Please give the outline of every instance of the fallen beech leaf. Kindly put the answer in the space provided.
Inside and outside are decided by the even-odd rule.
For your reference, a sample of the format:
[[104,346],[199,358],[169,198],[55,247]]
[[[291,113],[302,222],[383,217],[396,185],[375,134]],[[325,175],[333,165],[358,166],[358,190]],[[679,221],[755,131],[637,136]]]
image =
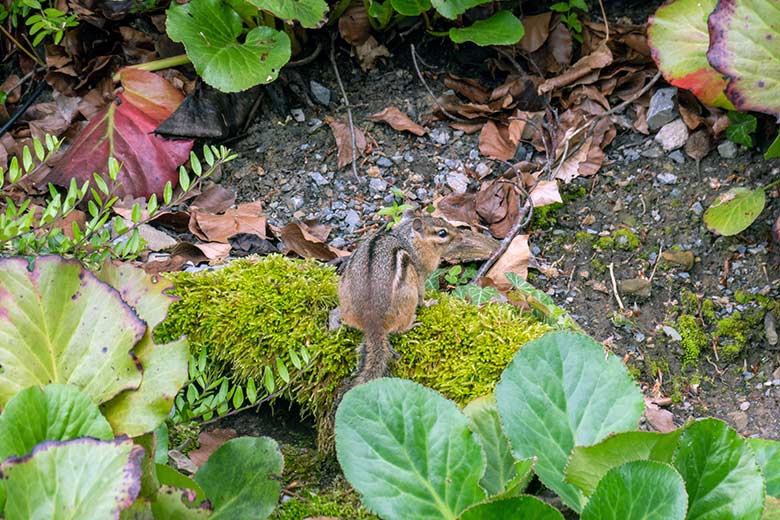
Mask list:
[[227,210],[224,214],[217,215],[201,211],[199,208],[192,208],[189,229],[196,236],[202,240],[209,242],[217,242],[227,244],[228,238],[238,233],[252,233],[266,239],[266,228],[267,220],[262,211],[260,201],[242,204],[236,208]]
[[482,154],[488,157],[500,160],[509,160],[513,158],[516,152],[525,127],[525,121],[515,120],[510,121],[508,125],[502,123],[500,127],[493,120],[486,122],[482,129],[479,139],[479,149]]
[[[338,151],[338,167],[342,168],[352,162],[352,146],[349,126],[346,122],[334,120],[326,117],[326,121],[329,125],[335,138]],[[360,155],[365,149],[367,145],[365,136],[361,130],[356,126],[354,126],[356,150],[356,157]]]
[[188,453],[189,457],[199,468],[205,463],[213,452],[223,444],[237,436],[237,432],[234,429],[229,428],[225,429],[217,429],[201,432],[198,436],[198,440],[201,447]]
[[361,44],[355,46],[354,48],[360,66],[363,71],[367,71],[373,68],[377,59],[380,57],[390,57],[390,53],[386,47],[382,45],[371,35]]
[[633,278],[631,279],[620,280],[618,283],[620,291],[625,294],[630,295],[634,295],[642,297],[648,297],[651,295],[652,283],[649,279],[643,278]]
[[484,125],[483,123],[472,123],[454,122],[454,121],[449,123],[451,127],[456,130],[460,130],[469,135],[481,130]]
[[471,101],[477,103],[487,103],[490,98],[490,94],[476,79],[460,77],[449,73],[443,80],[444,85],[467,98]]
[[645,397],[645,416],[649,425],[656,431],[663,433],[671,432],[677,428],[673,421],[673,414],[667,410],[662,409],[649,398]]
[[693,267],[695,260],[693,252],[689,250],[681,251],[667,250],[662,253],[662,258],[668,262],[681,266],[684,270],[689,271]]
[[150,251],[162,251],[173,248],[177,245],[177,241],[172,237],[163,231],[157,229],[147,224],[143,224],[138,227],[139,235],[146,241],[146,248]]
[[236,193],[216,184],[207,188],[193,200],[190,207],[196,207],[202,211],[216,214],[221,213],[229,209],[234,204],[236,197]]
[[[120,94],[117,101],[110,104],[96,117],[92,119],[54,167],[45,181],[66,187],[74,177],[79,184],[88,180],[93,182],[92,172],[105,172],[108,157],[113,156],[122,166],[118,178],[120,184],[114,193],[121,197],[127,195],[149,197],[152,193],[161,198],[166,183],[170,180],[175,188],[178,181],[178,166],[186,161],[192,148],[193,141],[169,141],[152,133],[164,118],[166,111],[181,102],[184,96],[169,83],[146,71],[141,71],[150,77],[150,90],[141,90],[134,80],[134,92]],[[156,89],[165,88],[163,93]]]
[[535,208],[555,203],[559,203],[563,202],[559,192],[557,182],[553,180],[554,181],[539,181],[530,192],[529,194]]
[[518,218],[518,200],[515,188],[512,183],[501,180],[497,180],[485,186],[476,194],[475,205],[476,213],[487,223],[492,234],[499,238],[504,238]]
[[516,274],[525,279],[528,271],[528,264],[531,254],[528,242],[528,235],[518,235],[512,241],[507,250],[496,262],[486,275],[500,291],[504,291],[509,290],[512,286],[505,276],[506,273],[511,272]]
[[519,47],[528,53],[536,51],[546,42],[550,32],[549,26],[552,15],[552,11],[533,16],[525,16],[522,20],[525,31],[524,35],[518,44]]
[[398,108],[391,106],[367,118],[372,121],[379,121],[387,123],[394,129],[400,131],[407,131],[416,135],[421,136],[427,134],[427,129],[411,120],[407,114],[401,112]]
[[577,82],[595,70],[600,70],[613,62],[613,56],[605,42],[591,53],[583,57],[574,64],[569,70],[558,76],[547,80],[538,87],[538,91],[540,95],[565,86],[571,86],[579,83]]
[[435,210],[431,216],[442,218],[446,220],[457,227],[461,225],[476,226],[479,220],[475,207],[476,193],[462,192],[464,193],[453,193],[434,201]]
[[702,129],[690,135],[685,145],[684,150],[687,155],[698,162],[702,159],[707,156],[711,149],[712,144],[708,131]]
[[350,5],[338,19],[338,29],[341,36],[344,40],[352,45],[359,45],[365,42],[370,36],[371,28],[365,4],[359,3]]
[[279,233],[279,237],[282,241],[286,250],[294,252],[304,258],[313,258],[324,261],[328,261],[332,260],[338,256],[346,256],[350,253],[331,247],[326,244],[316,236],[309,231],[307,224],[292,222],[283,227]]
[[242,257],[254,254],[263,256],[272,253],[279,253],[278,249],[269,239],[263,239],[256,235],[244,233],[240,233],[228,238],[231,249],[231,254],[238,257]]

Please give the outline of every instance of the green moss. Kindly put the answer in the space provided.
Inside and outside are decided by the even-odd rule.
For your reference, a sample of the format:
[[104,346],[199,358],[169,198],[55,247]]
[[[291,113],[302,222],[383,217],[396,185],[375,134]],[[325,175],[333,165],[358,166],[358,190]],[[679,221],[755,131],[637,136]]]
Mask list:
[[[322,434],[329,431],[327,420],[335,393],[345,378],[351,374],[357,363],[356,349],[361,339],[360,332],[344,327],[332,333],[327,330],[328,313],[337,305],[337,276],[333,269],[314,261],[294,260],[272,254],[258,261],[242,260],[214,272],[171,274],[176,294],[182,298],[172,306],[167,319],[155,333],[163,340],[188,334],[191,349],[196,353],[205,348],[223,371],[242,384],[250,377],[263,382],[266,370],[272,370],[280,387],[283,383],[277,372],[277,360],[281,360],[289,370],[290,382],[285,388],[284,397],[300,404],[303,412],[314,416]],[[492,390],[502,371],[523,344],[544,334],[550,327],[506,304],[491,304],[478,308],[447,294],[437,293],[438,304],[420,310],[416,320],[421,324],[407,333],[390,339],[400,356],[393,375],[410,378],[434,389],[461,404]],[[305,347],[312,359],[307,369],[296,370],[289,350]],[[327,447],[332,439],[319,437],[319,447]]]
[[713,339],[717,342],[718,346],[719,356],[726,361],[732,360],[740,354],[748,344],[748,340],[752,326],[751,320],[744,318],[740,312],[734,312],[732,315],[717,321],[713,335]]
[[200,432],[200,424],[194,421],[189,423],[177,424],[169,423],[169,445],[171,449],[181,445],[180,451],[185,454],[199,447],[198,437]]
[[697,361],[702,350],[708,346],[709,342],[708,336],[699,324],[694,316],[687,314],[683,314],[677,320],[676,325],[676,329],[682,338],[681,343],[684,351],[683,355],[682,364],[683,368]]
[[750,294],[743,291],[737,290],[734,294],[734,298],[736,302],[740,304],[744,304],[751,300],[753,296],[753,295]]
[[590,262],[595,274],[600,275],[606,273],[607,267],[599,258],[593,257]]
[[294,444],[285,444],[281,444],[281,450],[284,462],[283,473],[283,480],[287,483],[295,482],[303,486],[314,486],[318,485],[321,478],[320,469],[322,461],[320,456],[314,448],[309,448]]
[[614,248],[614,239],[610,236],[602,236],[595,241],[594,246],[600,249],[605,250],[610,250]]
[[563,203],[555,203],[542,206],[534,209],[532,219],[531,228],[536,229],[548,229],[556,225],[558,221],[556,216],[559,211],[564,205]]
[[590,245],[594,238],[592,234],[584,231],[579,231],[575,233],[575,238],[577,242],[581,242]]
[[369,512],[360,502],[358,494],[349,489],[337,488],[332,488],[324,491],[316,491],[307,490],[295,493],[297,496],[279,505],[270,517],[271,520],[302,520],[307,518],[328,517],[355,520],[369,520],[378,518]]
[[702,316],[706,323],[710,324],[714,322],[716,318],[714,307],[714,302],[709,299],[705,299],[702,301],[701,312]]
[[639,248],[641,241],[635,234],[628,229],[620,229],[614,232],[612,236],[616,248],[623,251],[633,251]]
[[700,297],[696,294],[689,290],[683,289],[680,293],[680,305],[683,313],[688,314],[697,315],[699,312],[699,305]]

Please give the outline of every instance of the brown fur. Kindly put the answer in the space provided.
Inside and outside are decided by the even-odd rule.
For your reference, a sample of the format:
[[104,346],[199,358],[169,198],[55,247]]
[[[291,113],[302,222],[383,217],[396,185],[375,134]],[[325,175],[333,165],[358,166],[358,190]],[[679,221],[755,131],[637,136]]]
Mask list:
[[357,373],[348,388],[389,374],[391,362],[398,356],[388,341],[389,334],[401,333],[410,329],[414,322],[417,306],[423,303],[425,279],[440,265],[441,257],[457,231],[444,220],[427,216],[405,219],[389,233],[379,233],[360,244],[347,263],[339,285],[339,297],[342,322],[364,332],[364,340],[360,347]]

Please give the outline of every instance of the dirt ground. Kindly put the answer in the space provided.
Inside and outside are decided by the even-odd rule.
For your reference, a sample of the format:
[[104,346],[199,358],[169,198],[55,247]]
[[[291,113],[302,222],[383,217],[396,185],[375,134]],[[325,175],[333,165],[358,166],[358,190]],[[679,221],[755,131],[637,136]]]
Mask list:
[[[771,223],[779,208],[776,191],[768,193],[767,209],[749,229],[735,237],[717,237],[702,224],[702,213],[719,192],[733,186],[757,187],[776,177],[778,165],[742,148],[734,159],[723,159],[715,149],[702,161],[699,175],[694,161],[680,153],[661,153],[650,137],[619,129],[619,136],[607,151],[607,160],[599,173],[562,187],[566,204],[533,220],[530,242],[539,264],[552,269],[531,272],[530,282],[551,294],[557,303],[570,311],[587,332],[621,356],[647,390],[660,382],[660,393],[673,399],[672,411],[678,425],[689,417],[716,416],[729,422],[743,434],[780,440],[780,355],[767,340],[764,315],[775,307],[780,290],[777,245],[770,240]],[[333,226],[332,244],[348,247],[382,222],[375,212],[394,200],[389,187],[399,187],[421,206],[450,191],[460,165],[501,171],[504,167],[479,155],[477,136],[453,132],[445,122],[431,122],[432,100],[417,77],[403,47],[397,48],[391,61],[364,75],[343,53],[338,61],[357,125],[367,133],[371,151],[360,159],[357,180],[349,167],[337,169],[334,137],[323,119],[345,117],[333,72],[326,60],[296,73],[296,83],[307,87],[311,79],[331,90],[331,104],[327,107],[290,96],[285,109],[267,104],[247,137],[233,145],[240,154],[221,181],[236,190],[241,201],[260,200],[275,223],[282,224],[294,219],[315,219]],[[682,369],[683,344],[678,317],[688,314],[708,333],[709,344],[697,360]],[[428,136],[417,137],[365,119],[388,106],[396,106],[433,130]],[[619,290],[626,311],[620,314],[608,266],[612,264],[616,282],[654,275],[649,295],[633,295]],[[736,341],[715,331],[723,318],[733,318],[721,325],[739,326],[745,349],[726,357],[719,351]],[[445,73],[447,56],[437,55],[433,46],[422,46],[420,53],[435,73]],[[619,230],[631,231],[606,246],[598,239]],[[446,88],[434,79],[430,87],[440,95]],[[686,263],[689,250],[694,260],[692,267],[677,264]],[[658,258],[664,251],[679,263]],[[458,62],[459,74],[471,65]],[[518,158],[532,150],[521,147]]]

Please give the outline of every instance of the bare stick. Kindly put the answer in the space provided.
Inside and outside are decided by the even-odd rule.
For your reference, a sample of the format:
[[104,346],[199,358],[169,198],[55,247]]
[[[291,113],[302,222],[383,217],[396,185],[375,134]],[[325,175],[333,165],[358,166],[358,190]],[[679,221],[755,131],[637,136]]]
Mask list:
[[464,123],[468,123],[470,121],[455,116],[447,111],[442,105],[431,89],[425,81],[419,68],[417,61],[416,53],[414,45],[412,43],[410,46],[413,64],[418,77],[426,90],[438,107],[446,116],[455,121]]
[[659,245],[659,249],[655,263],[653,269],[649,278],[649,280],[651,283],[653,279],[660,261],[663,250],[663,240],[661,240]]
[[[511,243],[518,234],[530,221],[533,215],[533,201],[528,193],[522,185],[522,179],[518,180],[517,187],[526,200],[525,204],[519,211],[515,222],[507,234],[499,244],[499,246],[483,264],[473,278],[471,283],[475,283],[480,278],[484,276],[495,263],[508,249]],[[520,199],[520,194],[517,198]]]
[[616,281],[614,274],[614,264],[610,263],[608,267],[610,272],[611,281],[613,289],[613,292],[618,303],[620,309],[622,310],[625,308],[619,294]]
[[610,35],[609,26],[604,6],[602,0],[598,0],[598,1],[605,26],[605,38],[604,43],[605,43],[610,40],[609,39]]
[[335,57],[335,33],[334,31],[331,41],[330,59],[342,96],[347,111],[349,128],[351,141],[351,165],[353,173],[356,179],[359,180],[357,169],[356,144],[356,136],[353,121],[351,106],[348,99],[345,88],[342,82]]
[[317,58],[321,51],[322,47],[321,42],[317,42],[316,48],[314,50],[310,55],[298,60],[288,62],[284,67],[297,67],[305,65],[312,62]]

